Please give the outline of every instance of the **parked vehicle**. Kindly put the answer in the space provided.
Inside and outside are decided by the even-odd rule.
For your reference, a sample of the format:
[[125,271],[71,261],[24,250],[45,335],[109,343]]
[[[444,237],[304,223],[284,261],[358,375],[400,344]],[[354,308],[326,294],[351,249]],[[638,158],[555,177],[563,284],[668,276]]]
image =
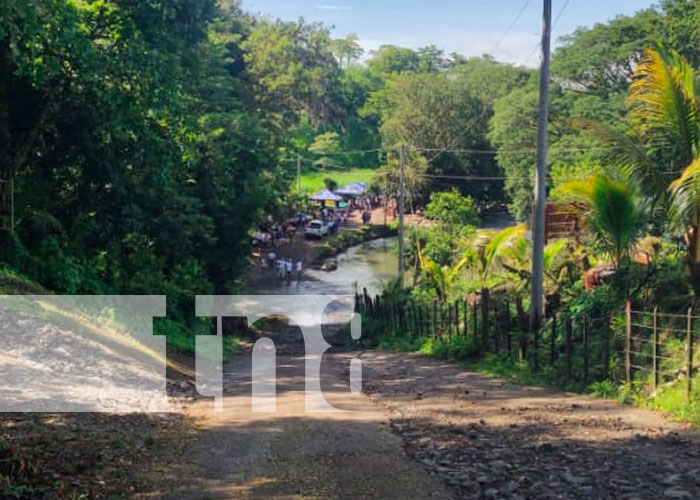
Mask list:
[[322,238],[328,235],[330,230],[329,227],[319,220],[314,220],[309,223],[305,229],[304,233],[306,238]]

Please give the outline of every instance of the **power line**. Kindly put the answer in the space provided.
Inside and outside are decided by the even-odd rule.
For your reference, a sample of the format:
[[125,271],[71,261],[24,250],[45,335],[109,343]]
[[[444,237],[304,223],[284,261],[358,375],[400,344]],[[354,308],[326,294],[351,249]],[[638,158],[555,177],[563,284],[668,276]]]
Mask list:
[[557,15],[554,21],[553,25],[555,28],[558,22],[561,18],[566,9],[570,3],[571,0],[566,0],[562,8]]
[[[558,13],[553,23],[553,28],[555,28],[558,22],[561,18],[569,4],[570,4],[571,0],[565,0],[564,4]],[[530,54],[525,61],[526,63],[530,61],[540,47],[539,41],[535,46]]]
[[[490,150],[468,149],[452,149],[454,150],[435,148],[409,147],[414,151],[459,154],[482,154],[486,155],[505,154],[522,154],[537,153],[537,148],[528,148],[509,150]],[[600,150],[601,151],[607,151],[624,149],[624,146],[606,146],[578,148],[556,148],[556,146],[552,146],[552,149],[558,152],[584,152]]]
[[507,28],[488,53],[494,56],[494,53],[500,46],[515,25],[520,19],[529,6],[533,0],[526,0],[520,10]]
[[374,149],[347,151],[323,152],[308,151],[309,153],[321,156],[354,155],[366,154],[373,153],[384,152],[389,150],[386,148],[374,148]]
[[507,179],[507,177],[501,176],[490,177],[474,176],[445,175],[433,174],[417,174],[416,177],[423,178],[427,178],[449,180],[481,181],[503,181]]

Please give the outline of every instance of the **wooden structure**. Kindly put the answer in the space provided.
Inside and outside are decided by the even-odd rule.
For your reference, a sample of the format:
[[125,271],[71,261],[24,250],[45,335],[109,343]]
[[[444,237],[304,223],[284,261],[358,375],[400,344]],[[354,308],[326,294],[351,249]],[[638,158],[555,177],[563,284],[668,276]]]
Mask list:
[[579,204],[569,203],[568,204],[560,203],[548,202],[546,206],[545,229],[545,241],[548,242],[551,240],[561,238],[570,238],[579,241],[582,231],[582,214],[585,208]]

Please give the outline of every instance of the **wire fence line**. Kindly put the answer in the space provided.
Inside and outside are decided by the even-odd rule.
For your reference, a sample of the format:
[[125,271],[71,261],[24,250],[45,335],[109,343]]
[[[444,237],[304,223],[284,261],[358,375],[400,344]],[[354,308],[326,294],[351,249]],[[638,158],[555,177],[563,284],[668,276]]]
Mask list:
[[436,301],[428,303],[410,299],[399,302],[386,295],[370,297],[364,289],[355,299],[355,310],[363,315],[364,329],[370,338],[389,332],[415,338],[432,338],[441,341],[458,355],[476,358],[495,353],[516,357],[536,371],[546,371],[555,378],[570,382],[586,384],[609,379],[618,380],[639,388],[648,387],[655,390],[662,384],[685,381],[687,398],[691,397],[695,360],[700,353],[695,347],[695,339],[700,336],[700,318],[691,308],[686,315],[633,309],[629,303],[624,309],[604,316],[593,311],[549,310],[544,326],[536,332],[526,333],[527,323],[521,303],[507,296],[473,294],[453,302]]

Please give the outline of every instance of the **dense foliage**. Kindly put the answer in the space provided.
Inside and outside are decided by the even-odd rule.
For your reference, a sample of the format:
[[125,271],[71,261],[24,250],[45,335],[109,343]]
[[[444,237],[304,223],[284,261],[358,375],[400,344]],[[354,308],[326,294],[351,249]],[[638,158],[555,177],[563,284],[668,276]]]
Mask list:
[[[333,187],[339,172],[375,169],[375,192],[396,193],[399,145],[407,146],[409,208],[427,204],[433,191],[447,191],[431,205],[456,203],[460,195],[470,195],[465,212],[507,202],[513,215],[522,220],[529,215],[536,129],[537,73],[531,69],[499,63],[489,56],[473,58],[445,54],[434,45],[415,50],[387,44],[366,55],[353,34],[338,38],[323,24],[281,21],[246,14],[235,0],[27,0],[0,4],[0,211],[6,227],[10,219],[9,185],[13,181],[15,231],[3,231],[0,253],[4,262],[54,290],[69,293],[167,293],[172,320],[190,318],[193,294],[231,291],[246,268],[251,229],[269,213],[283,215],[298,201],[296,167]],[[658,42],[696,65],[699,16],[697,1],[665,0],[657,7],[570,34],[553,56],[551,158],[554,183],[580,180],[619,160],[599,130],[636,140],[635,118],[627,119],[626,92],[646,47]],[[426,256],[446,266],[457,247],[455,236],[424,235]],[[643,152],[646,164],[686,166],[688,154],[657,142]],[[450,225],[476,222],[458,207],[434,217]],[[683,188],[677,187],[675,199],[678,206]]]

